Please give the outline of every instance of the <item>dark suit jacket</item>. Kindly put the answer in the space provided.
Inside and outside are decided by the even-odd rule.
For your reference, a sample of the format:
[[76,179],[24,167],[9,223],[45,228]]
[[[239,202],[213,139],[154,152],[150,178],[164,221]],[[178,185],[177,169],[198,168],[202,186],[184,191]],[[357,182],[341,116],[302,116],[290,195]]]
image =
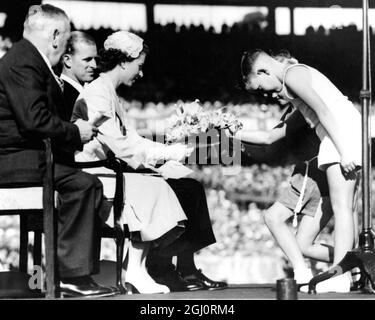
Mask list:
[[27,40],[23,39],[14,45],[10,51],[0,60],[0,185],[12,185],[22,182],[39,183],[43,173],[44,164],[43,157],[43,138],[51,137],[55,162],[65,164],[71,164],[74,159],[74,150],[82,150],[82,146],[78,127],[66,121],[60,120],[66,118],[64,102],[61,90],[54,77],[36,47]]
[[79,93],[77,89],[73,87],[70,83],[64,80],[64,92],[63,92],[65,103],[65,114],[66,118],[64,118],[64,120],[69,121],[71,121],[72,114],[75,103],[79,95]]

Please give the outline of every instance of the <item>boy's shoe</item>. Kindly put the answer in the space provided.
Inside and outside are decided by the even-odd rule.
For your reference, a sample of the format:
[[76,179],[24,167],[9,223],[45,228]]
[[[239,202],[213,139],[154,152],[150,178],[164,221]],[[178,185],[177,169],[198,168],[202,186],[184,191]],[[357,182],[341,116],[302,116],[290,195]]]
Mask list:
[[[316,285],[316,292],[319,293],[326,293],[330,292],[341,293],[348,293],[350,292],[351,284],[351,273],[349,272],[344,273],[344,274],[337,276],[331,278],[321,282]],[[306,293],[308,292],[308,285],[307,285],[300,287],[300,291]]]

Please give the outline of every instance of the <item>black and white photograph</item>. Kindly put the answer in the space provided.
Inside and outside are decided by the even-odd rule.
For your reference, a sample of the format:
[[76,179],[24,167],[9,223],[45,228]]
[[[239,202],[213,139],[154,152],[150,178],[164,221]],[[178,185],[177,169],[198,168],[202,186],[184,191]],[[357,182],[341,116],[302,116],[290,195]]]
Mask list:
[[375,204],[372,195],[374,185],[372,140],[375,136],[370,126],[375,125],[372,99],[372,82],[374,54],[375,1],[365,0],[0,0],[0,303],[23,301],[39,303],[46,301],[90,301],[90,305],[104,301],[123,303],[135,319],[150,318],[207,317],[237,319],[246,312],[245,304],[252,300],[375,300],[375,255],[373,221]]

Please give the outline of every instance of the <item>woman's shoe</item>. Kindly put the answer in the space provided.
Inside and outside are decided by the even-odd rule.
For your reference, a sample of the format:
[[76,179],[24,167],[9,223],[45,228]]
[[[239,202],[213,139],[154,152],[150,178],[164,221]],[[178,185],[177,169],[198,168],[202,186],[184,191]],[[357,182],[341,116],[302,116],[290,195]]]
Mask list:
[[308,284],[309,282],[313,277],[313,276],[312,272],[310,268],[299,268],[293,270],[294,275],[294,279],[296,280],[298,288],[299,287],[304,286]]
[[139,294],[139,292],[137,288],[135,286],[128,282],[125,282],[125,286],[124,284],[127,294],[130,295],[135,294]]
[[136,288],[133,284],[129,282],[125,282],[125,288],[127,292],[127,294],[131,295],[134,294],[162,294],[169,293],[170,291],[168,287],[163,285],[157,284],[158,285],[154,287],[153,290],[148,289],[146,290],[140,290]]

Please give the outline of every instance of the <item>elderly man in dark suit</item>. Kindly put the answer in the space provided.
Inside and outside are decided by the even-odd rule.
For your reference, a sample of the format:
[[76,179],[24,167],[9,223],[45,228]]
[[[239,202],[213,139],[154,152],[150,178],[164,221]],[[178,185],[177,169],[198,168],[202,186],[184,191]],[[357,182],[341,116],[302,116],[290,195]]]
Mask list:
[[58,263],[61,280],[60,285],[62,294],[68,296],[97,296],[112,295],[113,291],[94,282],[90,275],[98,272],[100,247],[100,210],[104,209],[102,183],[93,176],[73,168],[74,150],[82,150],[82,144],[88,142],[96,134],[97,129],[85,121],[79,120],[73,124],[62,120],[63,98],[59,80],[51,69],[58,63],[63,53],[70,34],[70,22],[64,11],[51,5],[30,6],[24,25],[24,39],[15,44],[0,62],[0,185],[8,187],[15,187],[26,183],[35,184],[41,182],[44,168],[42,140],[47,137],[51,138],[55,162],[55,187],[59,194],[60,202],[58,210]]

